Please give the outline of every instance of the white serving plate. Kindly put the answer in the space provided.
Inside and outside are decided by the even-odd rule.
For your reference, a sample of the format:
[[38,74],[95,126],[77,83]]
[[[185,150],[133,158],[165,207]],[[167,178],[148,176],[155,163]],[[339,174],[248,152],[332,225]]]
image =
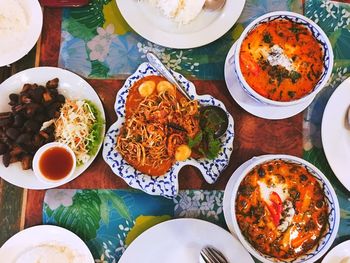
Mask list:
[[19,232],[6,241],[0,249],[0,262],[16,262],[16,260],[32,250],[34,251],[36,248],[44,245],[57,246],[61,248],[68,249],[74,252],[79,260],[73,262],[95,263],[91,253],[85,243],[75,234],[61,227],[50,225],[40,225],[25,229]]
[[330,250],[327,255],[326,255],[322,261],[322,263],[344,263],[341,261],[346,259],[347,257],[350,262],[350,239],[339,244]]
[[227,0],[223,8],[219,10],[211,12],[203,9],[200,14],[192,21],[188,24],[184,25],[179,25],[164,16],[157,8],[150,4],[148,0],[115,0],[121,13],[130,26],[139,34],[148,40],[162,46],[173,48],[192,48],[205,45],[214,41],[226,33],[235,23],[238,19],[244,7],[245,0]]
[[[100,112],[103,119],[105,119],[104,109],[98,96],[94,89],[83,79],[79,76],[69,71],[63,69],[52,67],[38,67],[22,71],[12,76],[0,84],[0,112],[12,111],[9,105],[9,94],[21,92],[24,83],[37,83],[45,86],[47,81],[57,77],[59,81],[58,91],[67,98],[72,99],[86,99],[92,101],[96,106]],[[46,183],[37,179],[32,170],[22,170],[20,162],[12,163],[6,168],[0,160],[0,177],[12,184],[23,188],[34,189],[48,189],[62,185],[76,178],[88,168],[98,154],[98,152],[93,156],[84,164],[77,167],[73,175],[66,179],[56,183]],[[105,126],[104,124],[102,135],[103,136],[105,132]],[[103,139],[101,143],[99,147],[101,147]]]
[[[43,15],[41,7],[38,0],[19,0],[18,3],[20,3],[26,15],[27,22],[27,28],[21,32],[14,32],[13,35],[4,37],[0,36],[0,67],[10,64],[20,59],[24,56],[33,48],[37,41],[41,33],[43,22]],[[3,1],[14,1],[12,0],[0,0],[0,6]]]
[[321,134],[324,151],[327,159],[333,171],[342,184],[350,191],[350,178],[349,174],[350,166],[350,130],[345,128],[345,123],[346,113],[350,104],[350,78],[348,78],[340,85],[336,89],[328,101],[323,115],[321,127]]
[[119,263],[141,262],[146,263],[188,263],[199,262],[199,256],[201,248],[208,245],[215,247],[223,253],[229,262],[236,262],[239,258],[239,262],[250,263],[254,262],[252,258],[236,238],[231,235],[230,233],[216,225],[199,219],[184,219],[171,220],[161,223],[147,230],[132,242],[120,258]]

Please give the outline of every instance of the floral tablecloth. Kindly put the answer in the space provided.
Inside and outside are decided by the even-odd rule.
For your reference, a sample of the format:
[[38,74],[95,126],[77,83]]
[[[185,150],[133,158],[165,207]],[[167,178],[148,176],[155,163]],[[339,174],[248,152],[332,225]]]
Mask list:
[[[170,199],[158,196],[152,196],[137,190],[101,190],[52,189],[46,192],[43,208],[43,224],[51,224],[60,226],[70,230],[78,235],[88,246],[96,262],[111,263],[117,262],[127,247],[139,234],[158,223],[175,218],[196,218],[208,221],[227,229],[223,212],[223,198],[224,192],[219,190],[210,191],[202,190],[182,190],[176,198]],[[338,232],[338,237],[333,245],[350,238],[350,222],[348,209],[347,214],[343,212],[341,216],[342,223]]]
[[340,228],[338,234],[345,240],[350,238],[350,192],[341,184],[332,171],[326,159],[323,149],[321,139],[321,123],[324,110],[329,98],[340,83],[350,76],[350,5],[331,1],[319,0],[307,0],[305,3],[305,15],[317,23],[325,32],[328,36],[333,47],[334,55],[334,64],[332,76],[328,84],[320,93],[313,102],[307,109],[304,114],[303,133],[303,150],[304,148],[303,158],[314,164],[325,174],[332,184],[335,189],[340,204],[341,214]]
[[58,225],[72,231],[82,238],[89,248],[93,255],[96,262],[106,263],[117,262],[128,245],[142,232],[155,224],[174,218],[180,218],[185,217],[202,219],[216,224],[222,227],[226,227],[223,214],[222,200],[224,191],[185,190],[181,191],[175,199],[170,200],[159,196],[152,196],[136,190],[87,190],[53,189],[46,192],[43,208],[43,223]]
[[[321,141],[320,130],[323,112],[328,99],[340,83],[350,76],[350,5],[324,0],[306,0],[303,7],[301,0],[247,0],[244,10],[239,20],[231,30],[218,40],[206,46],[194,49],[176,50],[155,45],[137,35],[125,22],[117,8],[114,0],[91,0],[89,6],[76,9],[65,9],[63,13],[61,43],[59,66],[70,70],[88,78],[118,78],[123,79],[130,75],[145,58],[145,54],[149,49],[159,55],[164,63],[188,77],[205,80],[215,79],[223,80],[224,61],[228,50],[251,20],[267,12],[277,10],[289,10],[302,13],[317,23],[326,32],[333,46],[335,61],[332,75],[328,84],[304,113],[303,134],[304,158],[319,167],[330,180],[336,191],[341,209],[341,220],[337,239],[334,245],[342,241],[350,239],[350,192],[343,187],[331,170],[324,154]],[[117,190],[49,190],[46,195],[43,213],[43,223],[56,224],[67,228],[78,234],[89,246],[97,262],[116,262],[126,247],[140,232],[157,223],[175,217],[197,217],[208,220],[225,227],[222,211],[222,191],[207,191],[195,190],[181,191],[179,196],[173,200],[150,196],[135,191]]]
[[281,1],[275,0],[247,0],[242,14],[239,20],[230,31],[216,41],[203,47],[192,49],[170,49],[152,43],[144,39],[133,31],[125,21],[117,8],[115,0],[91,0],[88,6],[76,9],[72,8],[64,9],[62,23],[61,45],[58,66],[72,71],[89,78],[117,78],[124,79],[134,72],[141,63],[145,61],[145,54],[148,50],[156,53],[167,66],[190,78],[224,80],[224,61],[230,48],[240,35],[246,25],[255,18],[270,11],[283,10],[288,10],[302,13],[302,0],[296,0]]

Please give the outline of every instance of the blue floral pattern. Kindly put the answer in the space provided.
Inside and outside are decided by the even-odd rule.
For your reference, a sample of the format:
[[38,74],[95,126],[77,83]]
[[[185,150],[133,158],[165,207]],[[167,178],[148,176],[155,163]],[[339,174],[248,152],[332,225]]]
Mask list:
[[86,74],[86,72],[90,72],[92,68],[86,49],[86,43],[82,40],[78,38],[75,38],[67,32],[62,32],[62,37],[64,40],[62,43],[61,49],[64,49],[65,51],[59,58],[59,64],[64,68],[74,68],[74,72],[80,75]]
[[[147,63],[142,63],[134,74],[127,79],[124,85],[117,94],[115,105],[114,107],[118,117],[118,120],[109,129],[106,134],[103,146],[103,158],[112,169],[114,173],[125,180],[131,187],[142,190],[153,195],[161,195],[168,198],[172,198],[176,196],[178,192],[178,173],[183,166],[188,165],[192,165],[198,168],[208,183],[214,183],[218,178],[221,173],[228,165],[233,148],[234,132],[234,122],[230,113],[226,111],[228,118],[228,128],[225,134],[220,138],[221,142],[222,148],[218,156],[214,160],[204,159],[195,159],[191,158],[183,162],[176,162],[166,174],[162,176],[151,176],[143,174],[127,163],[123,158],[121,154],[116,151],[116,139],[125,120],[125,104],[129,90],[135,82],[144,77],[150,75],[160,75],[152,66]],[[210,105],[219,106],[225,110],[225,105],[211,96],[207,95],[197,95],[194,84],[181,75],[173,71],[174,76],[187,91],[191,98],[198,99],[201,105]]]

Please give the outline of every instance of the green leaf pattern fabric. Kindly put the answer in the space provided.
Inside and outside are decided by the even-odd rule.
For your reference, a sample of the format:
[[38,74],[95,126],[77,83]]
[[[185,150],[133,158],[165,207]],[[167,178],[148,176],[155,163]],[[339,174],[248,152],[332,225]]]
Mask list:
[[43,208],[43,223],[57,225],[70,230],[75,233],[86,243],[93,255],[96,262],[118,262],[120,257],[127,247],[137,236],[150,227],[161,222],[174,218],[196,218],[208,221],[226,228],[223,213],[222,203],[223,195],[223,191],[185,190],[181,191],[175,199],[171,200],[158,196],[152,196],[136,190],[84,190],[62,189],[53,189],[46,192]]
[[[348,239],[350,238],[350,193],[339,181],[332,171],[328,163],[323,150],[321,139],[321,125],[323,113],[326,105],[330,97],[339,84],[350,76],[350,5],[337,2],[322,0],[307,0],[305,3],[305,15],[317,23],[325,32],[329,38],[333,48],[334,56],[334,65],[330,81],[327,86],[323,88],[311,105],[307,109],[304,115],[303,132],[303,145],[304,153],[302,157],[315,165],[325,174],[332,184],[337,194],[342,212],[338,234]],[[334,245],[340,241],[338,240]]]

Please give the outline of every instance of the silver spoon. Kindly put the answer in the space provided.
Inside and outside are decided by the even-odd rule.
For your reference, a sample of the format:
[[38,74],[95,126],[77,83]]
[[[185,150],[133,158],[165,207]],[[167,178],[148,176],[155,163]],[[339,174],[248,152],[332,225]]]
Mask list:
[[211,246],[206,246],[202,248],[200,252],[200,262],[209,263],[229,263],[225,256],[224,256],[222,252],[221,252],[217,249]]
[[208,10],[213,11],[220,9],[223,7],[226,1],[227,0],[205,0],[204,7],[204,9]]
[[[228,125],[228,117],[226,111],[220,107],[211,105],[203,106],[205,105],[200,105],[200,109],[199,109],[202,119],[208,119],[209,114],[210,115],[215,117],[215,119],[222,120],[218,124],[216,128],[214,133],[214,137],[217,138],[221,137],[226,132]],[[171,83],[189,100],[193,100],[182,85],[179,83],[167,68],[153,52],[147,52],[146,56],[150,64],[164,77]],[[207,122],[202,123],[203,126],[207,125]]]

